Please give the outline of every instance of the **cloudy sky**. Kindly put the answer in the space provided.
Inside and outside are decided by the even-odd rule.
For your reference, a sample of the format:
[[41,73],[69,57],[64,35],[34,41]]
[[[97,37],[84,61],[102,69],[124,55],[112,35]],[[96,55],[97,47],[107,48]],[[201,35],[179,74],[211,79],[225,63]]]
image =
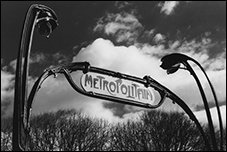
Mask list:
[[[195,81],[188,71],[184,70],[180,70],[173,74],[167,75],[165,71],[159,67],[161,63],[160,59],[165,55],[172,53],[181,53],[189,56],[195,59],[203,66],[215,89],[219,102],[224,124],[226,124],[226,2],[211,1],[193,2],[164,1],[146,2],[136,1],[130,2],[124,1],[120,2],[116,1],[90,2],[65,2],[61,1],[51,2],[46,1],[20,2],[1,2],[1,116],[12,115],[14,92],[15,71],[16,59],[19,47],[24,18],[30,5],[35,4],[43,4],[53,9],[57,13],[59,25],[48,39],[42,36],[35,30],[30,60],[29,83],[30,89],[38,76],[40,76],[45,68],[55,65],[73,62],[88,61],[93,66],[103,68],[128,74],[139,77],[149,75],[156,80],[171,90],[186,102],[200,121],[205,123],[207,121],[201,96]],[[73,90],[63,76],[60,75],[56,78],[50,77],[43,83],[42,87],[38,93],[33,108],[33,114],[65,108],[74,108],[94,117],[108,119],[110,122],[136,118],[146,109],[138,108],[127,105],[119,104],[108,101],[99,100],[83,96]],[[206,94],[215,124],[218,125],[217,114],[212,93],[208,84],[201,70],[194,63],[190,63],[201,81]],[[173,111],[183,111],[180,107],[168,100],[166,100],[164,104],[156,110]]]

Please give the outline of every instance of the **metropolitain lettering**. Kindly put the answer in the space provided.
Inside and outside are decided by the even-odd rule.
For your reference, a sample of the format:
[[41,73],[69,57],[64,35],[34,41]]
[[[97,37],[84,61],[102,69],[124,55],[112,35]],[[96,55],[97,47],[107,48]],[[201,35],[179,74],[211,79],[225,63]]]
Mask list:
[[122,79],[110,77],[111,76],[105,77],[101,75],[93,74],[94,75],[90,74],[86,73],[88,74],[83,75],[81,80],[81,84],[82,86],[86,91],[91,90],[95,92],[101,93],[106,95],[107,92],[108,94],[108,95],[127,98],[129,99],[140,100],[154,101],[154,96],[152,91],[141,84],[132,82],[131,83],[127,83],[126,80],[124,82]]

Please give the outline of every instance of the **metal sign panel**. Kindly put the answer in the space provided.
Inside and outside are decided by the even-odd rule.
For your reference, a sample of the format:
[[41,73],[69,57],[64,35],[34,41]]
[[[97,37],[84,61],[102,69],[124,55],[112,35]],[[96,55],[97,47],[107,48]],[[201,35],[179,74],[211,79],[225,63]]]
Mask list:
[[88,72],[88,73],[82,75],[80,83],[84,91],[88,92],[92,92],[108,96],[115,97],[122,99],[137,101],[150,104],[154,103],[155,99],[155,97],[153,91],[149,87],[147,88],[142,84],[124,79],[122,79],[115,77],[110,76],[97,73]]

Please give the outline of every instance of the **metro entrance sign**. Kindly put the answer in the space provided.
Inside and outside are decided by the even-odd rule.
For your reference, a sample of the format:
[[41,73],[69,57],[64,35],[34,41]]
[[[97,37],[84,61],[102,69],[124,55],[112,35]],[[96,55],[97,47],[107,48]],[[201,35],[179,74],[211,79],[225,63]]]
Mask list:
[[154,103],[155,97],[153,92],[150,87],[145,87],[143,84],[127,80],[100,74],[90,72],[81,76],[81,85],[84,90],[84,91],[88,92],[90,91],[94,92],[98,94],[104,94],[102,95],[112,96],[124,99],[132,100],[145,103]]
[[[101,99],[107,100],[124,104],[131,105],[144,108],[153,109],[160,107],[168,96],[174,103],[176,103],[189,115],[190,119],[194,121],[201,133],[207,145],[209,146],[203,130],[200,124],[195,116],[188,106],[186,105],[184,101],[167,88],[149,76],[145,76],[141,78],[117,72],[90,66],[89,62],[76,62],[72,63],[61,65],[47,69],[44,72],[36,81],[25,104],[24,110],[26,114],[23,117],[23,123],[25,123],[26,127],[24,131],[28,137],[29,136],[30,124],[30,117],[33,103],[36,95],[41,86],[45,79],[52,75],[56,76],[59,74],[64,74],[69,83],[74,90],[86,96]],[[80,86],[76,84],[70,73],[80,71],[83,73],[80,79]],[[158,95],[159,93],[160,99],[156,98],[157,93]],[[152,91],[155,90],[155,92]]]

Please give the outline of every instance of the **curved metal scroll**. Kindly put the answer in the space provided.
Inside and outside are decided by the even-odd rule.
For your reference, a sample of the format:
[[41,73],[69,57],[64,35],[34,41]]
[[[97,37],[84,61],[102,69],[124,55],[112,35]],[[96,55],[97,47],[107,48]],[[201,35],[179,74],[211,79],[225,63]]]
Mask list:
[[[75,62],[70,64],[55,66],[57,67],[50,68],[44,71],[44,72],[36,81],[32,89],[28,99],[27,102],[27,107],[25,108],[25,112],[26,114],[24,118],[24,122],[26,130],[28,133],[30,128],[29,119],[33,101],[37,92],[40,88],[41,84],[43,83],[45,79],[52,75],[56,76],[58,74],[64,74],[64,75],[72,87],[74,89],[78,92],[84,95],[100,99],[109,100],[115,102],[122,103],[135,106],[146,108],[153,109],[157,108],[163,104],[164,100],[168,97],[178,104],[179,106],[183,108],[185,112],[189,115],[190,119],[194,121],[198,128],[201,132],[203,137],[204,137],[205,142],[208,143],[208,142],[205,137],[205,135],[200,124],[193,113],[190,109],[184,102],[184,101],[168,89],[155,80],[153,79],[149,76],[145,76],[143,79],[141,78],[136,77],[108,70],[90,66],[91,65],[87,62]],[[152,105],[148,103],[144,103],[127,99],[124,99],[112,96],[108,96],[103,94],[96,93],[91,91],[88,92],[84,90],[77,86],[77,85],[72,78],[70,74],[71,73],[78,70],[82,71],[85,74],[89,72],[92,72],[110,76],[115,77],[122,79],[124,79],[142,84],[146,87],[151,87],[158,91],[160,95],[160,100],[156,105]]]

